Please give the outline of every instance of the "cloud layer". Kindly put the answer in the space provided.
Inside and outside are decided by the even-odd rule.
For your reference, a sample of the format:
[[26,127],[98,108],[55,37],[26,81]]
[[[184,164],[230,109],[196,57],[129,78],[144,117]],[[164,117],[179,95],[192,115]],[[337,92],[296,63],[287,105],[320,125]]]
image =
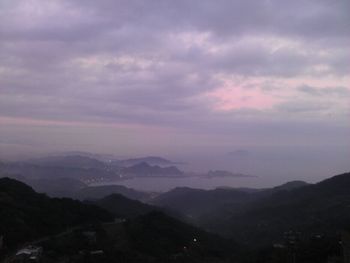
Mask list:
[[[350,26],[349,1],[309,0],[291,1],[271,0],[255,1],[251,0],[187,1],[156,0],[148,1],[119,0],[83,1],[27,1],[5,0],[0,2],[0,115],[3,125],[23,125],[25,119],[34,126],[39,121],[46,122],[46,126],[69,123],[72,129],[86,125],[99,126],[101,131],[105,130],[107,125],[126,125],[135,132],[135,136],[150,132],[154,127],[192,134],[185,141],[193,141],[192,135],[200,133],[204,136],[217,136],[218,144],[225,144],[222,134],[235,136],[233,144],[242,141],[259,144],[263,138],[266,143],[289,144],[283,133],[292,127],[300,133],[287,133],[292,140],[302,144],[310,141],[306,131],[332,130],[333,134],[326,131],[315,144],[337,138],[334,143],[342,145],[345,139],[343,131],[350,127],[345,122],[349,114]],[[120,135],[128,141],[128,134]],[[3,131],[2,137],[9,135]]]

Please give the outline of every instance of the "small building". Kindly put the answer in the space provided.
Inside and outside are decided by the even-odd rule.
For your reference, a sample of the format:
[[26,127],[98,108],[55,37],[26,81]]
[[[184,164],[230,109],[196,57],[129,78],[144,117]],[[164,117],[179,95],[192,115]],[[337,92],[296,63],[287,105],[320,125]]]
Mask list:
[[22,249],[18,250],[15,256],[14,262],[22,263],[33,262],[39,262],[41,258],[42,252],[42,247],[30,246],[29,246]]

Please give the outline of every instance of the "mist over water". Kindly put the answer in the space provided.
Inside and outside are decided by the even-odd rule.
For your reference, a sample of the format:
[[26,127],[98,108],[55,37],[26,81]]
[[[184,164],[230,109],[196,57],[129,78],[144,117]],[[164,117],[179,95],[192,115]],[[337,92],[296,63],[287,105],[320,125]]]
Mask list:
[[[333,175],[344,173],[350,170],[350,148],[346,146],[302,146],[298,145],[292,146],[245,146],[239,147],[229,146],[194,148],[192,149],[188,148],[178,152],[164,151],[159,152],[151,151],[146,155],[136,154],[125,154],[121,151],[117,152],[108,151],[100,151],[97,153],[107,153],[113,155],[117,159],[124,159],[136,157],[153,156],[157,156],[162,157],[174,162],[175,165],[187,175],[194,173],[198,176],[193,176],[174,178],[161,178],[157,177],[132,179],[112,182],[112,184],[121,184],[132,188],[149,191],[165,191],[177,187],[187,187],[209,189],[220,187],[247,187],[260,188],[271,187],[295,180],[302,180],[311,183],[318,182]],[[242,174],[255,177],[240,178],[242,177],[224,178],[220,177],[210,178],[200,176],[206,174],[211,170],[223,170],[238,174]],[[33,154],[15,160],[23,160],[38,156],[38,154]],[[6,160],[4,150],[0,159]],[[51,155],[47,153],[39,156]],[[17,151],[19,156],[21,151]],[[69,149],[73,151],[77,149]],[[94,152],[91,148],[90,152]]]
[[[342,173],[350,170],[350,166],[348,161],[350,157],[350,150],[346,147],[320,147],[316,148],[300,147],[262,147],[258,148],[240,149],[229,152],[211,152],[174,156],[172,157],[174,161],[182,161],[185,163],[175,165],[180,169],[184,171],[188,176],[173,178],[163,177],[136,178],[108,183],[124,185],[131,188],[148,191],[167,191],[176,187],[186,187],[207,189],[211,189],[219,187],[231,187],[236,188],[240,187],[259,188],[271,187],[279,185],[289,181],[298,180],[302,180],[311,183],[318,182],[330,176]],[[226,170],[234,173],[248,175],[247,177],[220,177],[210,178],[200,175],[204,175],[210,170]],[[199,176],[190,176],[192,172],[197,173]]]

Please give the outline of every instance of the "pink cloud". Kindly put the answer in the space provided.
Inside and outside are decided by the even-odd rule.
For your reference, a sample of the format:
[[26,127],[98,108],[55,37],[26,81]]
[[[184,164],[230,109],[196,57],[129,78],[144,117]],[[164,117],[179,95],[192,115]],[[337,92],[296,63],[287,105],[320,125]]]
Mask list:
[[250,89],[244,88],[240,86],[228,86],[226,87],[220,88],[208,93],[207,95],[214,100],[214,109],[217,110],[228,111],[238,109],[259,109],[259,110],[272,108],[279,100],[273,96],[265,94],[259,89]]

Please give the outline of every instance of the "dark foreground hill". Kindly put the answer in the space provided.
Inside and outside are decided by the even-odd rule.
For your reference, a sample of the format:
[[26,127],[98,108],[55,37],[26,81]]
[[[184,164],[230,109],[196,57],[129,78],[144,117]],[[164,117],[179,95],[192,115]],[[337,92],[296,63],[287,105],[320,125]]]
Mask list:
[[140,253],[145,254],[153,258],[158,258],[158,262],[226,262],[230,259],[237,258],[239,252],[237,244],[233,242],[212,234],[206,232],[197,228],[181,222],[160,212],[153,212],[137,218],[126,223],[125,227],[129,243]]
[[[291,230],[298,232],[303,236],[310,236],[314,235],[327,236],[335,236],[350,226],[350,173],[339,175],[315,184],[288,191],[278,191],[247,204],[243,209],[236,213],[223,211],[221,215],[217,215],[216,220],[211,220],[210,225],[211,229],[217,232],[234,237],[242,242],[249,244],[270,244],[273,242],[281,242],[285,237],[285,233]],[[217,221],[220,216],[224,220]]]
[[[42,262],[197,262],[226,262],[238,256],[238,246],[233,242],[215,235],[211,234],[166,215],[158,211],[151,211],[155,208],[124,197],[120,195],[111,195],[95,202],[108,210],[105,210],[96,206],[69,199],[50,198],[43,194],[39,194],[23,183],[9,178],[1,178],[0,183],[0,233],[4,238],[6,250],[11,257],[16,260],[16,256],[13,248],[25,245],[39,245],[43,247],[41,258]],[[128,217],[127,221],[114,221],[115,215]],[[112,211],[113,215],[107,211]]]
[[183,214],[189,218],[195,221],[199,220],[203,216],[210,216],[215,214],[217,209],[229,203],[231,210],[236,205],[250,201],[251,195],[243,191],[231,189],[220,189],[210,190],[196,189],[184,187],[179,187],[160,195],[152,200],[152,204],[162,207],[168,208]]
[[92,203],[112,213],[117,217],[122,218],[132,218],[149,213],[156,210],[159,210],[159,208],[149,205],[143,203],[136,200],[132,200],[125,197],[119,194],[112,194],[101,199],[97,200]]
[[217,214],[221,215],[225,210],[229,213],[238,211],[247,204],[280,191],[288,191],[308,185],[307,183],[300,181],[292,181],[276,187],[267,189],[223,188],[219,188],[211,190],[196,189],[185,187],[179,187],[165,193],[159,195],[151,200],[152,204],[162,207],[168,208],[183,214],[199,224],[203,221],[209,220],[216,217]]
[[87,187],[87,185],[80,181],[76,179],[67,178],[39,179],[28,179],[22,176],[14,179],[17,179],[32,187],[36,192],[40,193],[44,193],[51,197],[62,197],[75,198],[76,193],[82,189]]
[[74,197],[80,200],[93,200],[100,199],[112,194],[120,194],[130,199],[141,200],[149,198],[149,194],[145,192],[139,191],[120,185],[105,185],[103,186],[90,186],[79,189],[74,195]]
[[318,235],[337,236],[344,229],[350,225],[350,172],[328,179],[316,184],[308,184],[298,181],[292,182],[273,188],[256,191],[246,191],[238,189],[225,189],[205,190],[185,188],[178,188],[158,196],[153,200],[153,204],[169,208],[182,213],[193,219],[192,222],[208,230],[233,238],[237,241],[248,245],[261,246],[284,242],[286,232],[291,230],[299,232],[304,236]]
[[4,244],[8,247],[12,247],[22,242],[32,240],[47,235],[58,233],[72,227],[89,223],[113,220],[112,214],[96,206],[83,204],[81,202],[68,199],[50,198],[43,194],[36,193],[33,189],[21,182],[7,178],[0,178],[0,236],[4,236]]
[[[153,263],[176,262],[209,262],[214,263],[235,262],[243,253],[236,244],[231,241],[209,233],[174,219],[160,212],[152,212],[141,216],[118,223],[103,224],[97,227],[92,227],[81,231],[77,231],[67,236],[56,238],[42,244],[45,251],[50,251],[50,253],[45,253],[45,259],[49,262],[92,262],[96,263],[103,262],[135,262]],[[94,239],[86,238],[87,233]]]

